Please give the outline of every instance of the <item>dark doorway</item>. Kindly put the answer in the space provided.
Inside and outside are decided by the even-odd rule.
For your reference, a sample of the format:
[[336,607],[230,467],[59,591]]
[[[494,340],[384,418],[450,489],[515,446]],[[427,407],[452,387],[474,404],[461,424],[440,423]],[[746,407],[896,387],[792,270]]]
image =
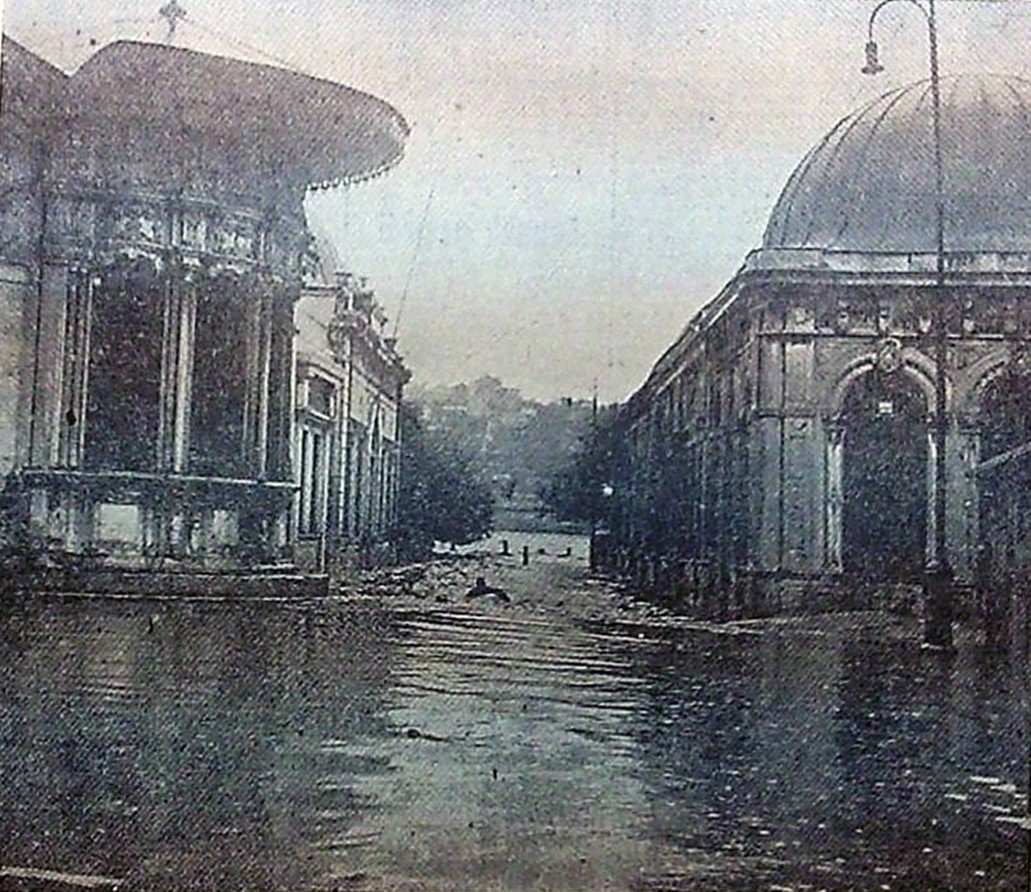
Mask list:
[[233,478],[254,477],[258,471],[248,465],[245,440],[245,415],[249,376],[256,374],[249,369],[249,349],[257,302],[235,278],[224,276],[209,280],[198,294],[195,326],[190,441],[190,469],[192,473]]
[[88,392],[86,418],[85,466],[91,470],[120,471],[151,471],[157,467],[161,380],[161,349],[164,327],[164,300],[167,283],[147,260],[118,265],[106,270],[94,293],[90,335]]
[[926,403],[917,386],[903,375],[872,372],[853,382],[845,396],[843,415],[845,429],[843,481],[843,559],[845,570],[868,579],[907,581],[919,578],[924,569],[928,496],[928,456]]
[[1009,371],[987,386],[982,399],[980,425],[980,458],[982,469],[978,476],[981,542],[994,561],[1005,567],[1027,564],[1029,558],[1031,534],[1031,453],[1027,450],[1031,442],[1031,376]]

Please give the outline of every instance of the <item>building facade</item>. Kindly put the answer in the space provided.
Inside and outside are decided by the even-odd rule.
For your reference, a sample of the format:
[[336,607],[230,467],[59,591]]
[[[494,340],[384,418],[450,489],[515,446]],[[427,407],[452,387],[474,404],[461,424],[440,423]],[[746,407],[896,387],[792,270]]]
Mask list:
[[333,284],[307,287],[297,306],[298,349],[295,442],[295,474],[299,487],[295,508],[298,562],[304,567],[341,573],[359,566],[390,560],[401,468],[401,435],[400,418],[402,390],[410,375],[396,349],[396,341],[386,333],[386,318],[365,281],[347,273],[338,273]]
[[177,573],[219,571],[245,572],[293,565],[294,310],[313,257],[302,202],[308,187],[357,181],[386,169],[399,159],[408,128],[400,114],[381,100],[339,85],[287,71],[155,44],[120,42],[104,47],[69,77],[13,41],[3,45],[3,201],[0,205],[0,334],[3,344],[0,378],[0,475],[3,481],[4,542],[7,555],[53,569],[119,568]]
[[[838,603],[872,584],[916,582],[935,555],[935,386],[943,373],[946,393],[946,550],[960,585],[972,585],[986,553],[1027,551],[1027,516],[1011,493],[1025,469],[1031,405],[1031,121],[1031,83],[1012,77],[965,76],[944,80],[942,130],[945,194],[945,285],[938,288],[931,104],[927,82],[892,92],[842,121],[801,161],[772,212],[763,242],[723,291],[694,318],[619,413],[618,430],[626,451],[617,467],[606,561],[700,609],[725,616]],[[947,332],[945,368],[936,367],[935,314],[942,301]]]

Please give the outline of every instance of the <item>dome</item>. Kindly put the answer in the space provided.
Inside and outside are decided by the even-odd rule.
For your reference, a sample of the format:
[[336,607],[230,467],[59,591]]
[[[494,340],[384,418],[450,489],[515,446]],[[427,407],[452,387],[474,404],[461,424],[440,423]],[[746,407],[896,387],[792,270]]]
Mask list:
[[[166,45],[121,41],[102,47],[70,77],[67,96],[73,129],[95,140],[99,149],[120,158],[133,147],[147,155],[156,151],[155,143],[180,156],[202,139],[210,154],[230,157],[240,172],[260,182],[274,170],[280,178],[307,186],[353,182],[376,175],[400,160],[409,130],[404,118],[385,101],[349,87],[281,68],[216,56]],[[142,134],[153,134],[149,143]]]
[[[804,158],[788,181],[771,215],[763,241],[763,248],[809,248],[865,252],[933,252],[936,247],[935,186],[931,84],[925,81],[888,93],[837,124]],[[1031,252],[1031,81],[1009,76],[964,75],[942,79],[941,90],[946,252]]]

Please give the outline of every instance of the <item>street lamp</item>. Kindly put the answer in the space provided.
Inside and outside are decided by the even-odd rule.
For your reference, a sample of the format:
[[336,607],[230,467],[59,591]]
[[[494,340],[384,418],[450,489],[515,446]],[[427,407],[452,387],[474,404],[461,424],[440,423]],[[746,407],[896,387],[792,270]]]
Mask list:
[[589,540],[589,569],[596,570],[602,562],[598,553],[599,525],[599,518],[601,519],[607,540],[611,531],[608,520],[609,516],[608,501],[613,495],[615,491],[611,483],[605,482],[600,485],[598,492],[600,499],[597,503],[592,498]]
[[946,390],[947,322],[944,290],[946,269],[944,239],[945,204],[941,130],[941,108],[935,0],[926,0],[926,6],[918,0],[881,0],[871,12],[865,49],[866,63],[862,69],[862,74],[875,75],[884,70],[878,59],[878,46],[872,34],[876,17],[883,8],[893,2],[908,2],[921,11],[927,21],[929,38],[930,83],[932,95],[933,151],[935,186],[935,242],[936,260],[934,304],[932,313],[935,341],[935,382],[934,453],[933,554],[925,569],[924,644],[933,647],[952,648],[953,584],[952,569],[947,555],[946,512],[947,463],[946,456],[947,427],[946,408]]

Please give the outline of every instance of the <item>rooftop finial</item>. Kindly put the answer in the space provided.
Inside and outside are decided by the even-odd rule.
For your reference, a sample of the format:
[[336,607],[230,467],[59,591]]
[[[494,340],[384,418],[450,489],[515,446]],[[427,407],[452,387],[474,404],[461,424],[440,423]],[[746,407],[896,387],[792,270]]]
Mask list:
[[159,15],[168,21],[169,29],[168,33],[166,37],[166,41],[171,42],[176,32],[178,21],[186,18],[186,10],[180,6],[176,0],[169,0],[159,11]]

